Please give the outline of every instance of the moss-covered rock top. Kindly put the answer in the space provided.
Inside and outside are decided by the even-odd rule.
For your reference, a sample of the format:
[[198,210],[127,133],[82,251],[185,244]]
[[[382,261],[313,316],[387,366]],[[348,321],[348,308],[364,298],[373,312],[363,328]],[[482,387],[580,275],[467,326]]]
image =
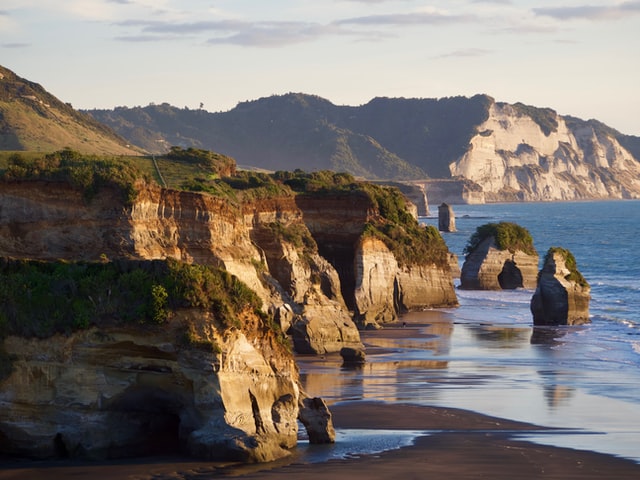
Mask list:
[[567,249],[560,247],[550,247],[545,256],[544,261],[544,265],[556,254],[560,255],[564,260],[566,266],[570,273],[564,277],[566,280],[574,282],[583,287],[588,287],[589,283],[579,271],[577,267],[577,263],[573,254]]
[[498,223],[490,223],[479,226],[469,240],[465,248],[464,253],[468,255],[474,251],[486,238],[493,237],[497,248],[501,250],[507,250],[511,252],[521,251],[530,255],[538,255],[534,246],[532,237],[527,229],[517,224],[510,222],[500,222]]
[[178,309],[195,308],[210,312],[216,326],[222,330],[242,327],[239,315],[248,308],[260,315],[261,302],[255,293],[238,279],[227,272],[210,266],[188,264],[172,260],[160,261],[124,260],[97,262],[54,262],[2,259],[0,263],[0,338],[11,334],[26,337],[46,338],[58,333],[68,334],[76,330],[94,326],[125,325],[145,327],[164,325]]

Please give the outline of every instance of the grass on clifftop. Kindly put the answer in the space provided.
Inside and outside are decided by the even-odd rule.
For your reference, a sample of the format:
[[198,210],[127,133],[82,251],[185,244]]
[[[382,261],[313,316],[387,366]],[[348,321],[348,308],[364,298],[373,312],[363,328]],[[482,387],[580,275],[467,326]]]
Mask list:
[[26,337],[46,338],[58,333],[66,333],[96,325],[163,325],[175,310],[186,308],[196,308],[211,312],[219,329],[240,328],[239,313],[251,308],[260,316],[261,301],[251,289],[227,271],[207,266],[187,264],[173,260],[159,261],[119,261],[100,263],[74,262],[50,262],[3,259],[0,263],[0,338],[10,334]]
[[65,182],[80,190],[88,202],[102,187],[110,187],[115,188],[120,192],[125,203],[132,203],[136,196],[135,184],[142,179],[149,179],[131,162],[115,157],[109,157],[81,154],[70,149],[65,149],[40,156],[32,154],[26,155],[16,152],[9,155],[5,160],[6,166],[0,172],[0,181],[37,180],[56,181]]
[[537,255],[537,252],[533,244],[533,240],[529,232],[523,227],[511,222],[502,222],[498,223],[490,223],[479,226],[469,240],[463,252],[467,255],[471,253],[487,238],[493,237],[498,249],[503,250],[507,250],[511,252],[520,251],[530,255]]

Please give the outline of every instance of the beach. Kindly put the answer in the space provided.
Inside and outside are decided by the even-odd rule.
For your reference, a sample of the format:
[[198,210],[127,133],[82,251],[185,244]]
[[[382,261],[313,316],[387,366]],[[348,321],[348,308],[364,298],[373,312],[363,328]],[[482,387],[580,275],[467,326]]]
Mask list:
[[91,478],[95,480],[203,480],[208,478],[235,477],[254,479],[284,478],[317,480],[329,478],[370,479],[467,478],[518,479],[634,479],[640,477],[640,465],[632,461],[592,452],[538,445],[517,439],[518,433],[544,430],[540,427],[486,416],[463,410],[355,401],[333,407],[335,427],[344,429],[377,428],[399,430],[421,430],[433,432],[416,439],[413,445],[380,453],[318,463],[309,463],[297,458],[269,464],[241,466],[214,464],[177,458],[161,458],[91,464],[39,463],[12,464],[10,468],[0,468],[0,479],[5,480]]
[[[0,470],[0,480],[91,478],[95,480],[202,480],[210,478],[233,477],[253,479],[314,479],[337,478],[362,479],[462,478],[523,479],[545,478],[560,479],[640,479],[640,464],[634,461],[592,451],[537,444],[528,440],[539,435],[561,438],[576,431],[572,428],[551,427],[486,415],[466,409],[419,404],[400,400],[401,385],[391,386],[385,378],[404,370],[441,371],[447,367],[439,361],[413,358],[412,351],[441,352],[455,328],[442,312],[427,312],[421,315],[409,315],[405,326],[399,323],[380,330],[363,332],[363,339],[367,345],[368,361],[362,368],[348,369],[342,366],[339,355],[299,356],[304,386],[313,394],[323,390],[329,401],[338,438],[337,444],[310,446],[303,440],[290,458],[267,464],[243,465],[204,462],[180,457],[162,457],[93,463],[85,462],[7,462]],[[455,388],[468,395],[474,379],[457,378]],[[425,323],[417,320],[426,318],[432,321]]]

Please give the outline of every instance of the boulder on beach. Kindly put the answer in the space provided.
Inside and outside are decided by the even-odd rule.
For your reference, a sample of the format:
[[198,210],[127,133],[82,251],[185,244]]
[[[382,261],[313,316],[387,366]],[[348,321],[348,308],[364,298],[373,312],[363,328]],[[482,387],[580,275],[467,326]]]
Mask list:
[[590,322],[589,315],[590,287],[588,283],[577,269],[575,258],[571,252],[565,249],[557,247],[551,247],[545,257],[543,267],[539,274],[536,290],[532,298],[530,306],[533,317],[534,325],[538,326],[549,325],[578,325]]
[[525,228],[511,222],[488,223],[479,227],[470,239],[465,249],[466,256],[460,275],[461,283],[460,288],[471,290],[497,290],[523,288],[536,288],[536,283],[539,257],[530,234]]

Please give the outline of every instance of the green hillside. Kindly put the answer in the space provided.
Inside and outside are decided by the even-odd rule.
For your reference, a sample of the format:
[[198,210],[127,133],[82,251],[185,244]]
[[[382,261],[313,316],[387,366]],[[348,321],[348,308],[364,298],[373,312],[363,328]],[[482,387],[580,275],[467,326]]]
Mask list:
[[435,99],[377,98],[360,107],[338,106],[320,97],[298,93],[290,93],[240,103],[231,111],[212,113],[201,110],[180,109],[167,104],[131,108],[119,107],[112,110],[93,110],[88,112],[130,141],[150,151],[162,153],[171,145],[191,146],[219,151],[236,159],[239,165],[250,165],[271,170],[288,170],[295,169],[344,171],[370,179],[387,179],[448,178],[450,162],[464,153],[477,126],[486,119],[493,99],[484,95]]
[[67,147],[84,153],[101,154],[140,154],[140,149],[129,145],[128,141],[116,135],[111,129],[85,113],[74,110],[71,105],[64,103],[49,93],[40,85],[22,78],[0,65],[0,150],[49,152]]

